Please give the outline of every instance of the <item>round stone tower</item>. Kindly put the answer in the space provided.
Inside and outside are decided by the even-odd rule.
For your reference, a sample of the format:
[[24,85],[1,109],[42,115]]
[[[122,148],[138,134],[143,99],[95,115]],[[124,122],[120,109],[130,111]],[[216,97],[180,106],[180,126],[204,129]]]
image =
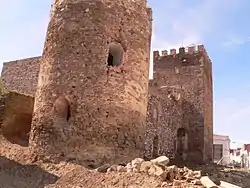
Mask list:
[[149,61],[151,29],[151,12],[146,6],[146,0],[54,0],[43,53],[43,57],[40,67],[38,86],[35,99],[34,115],[30,137],[30,148],[39,156],[49,156],[53,159],[71,159],[83,164],[85,163],[92,166],[108,163],[125,162],[142,155],[145,130],[144,122],[146,118],[149,71]]

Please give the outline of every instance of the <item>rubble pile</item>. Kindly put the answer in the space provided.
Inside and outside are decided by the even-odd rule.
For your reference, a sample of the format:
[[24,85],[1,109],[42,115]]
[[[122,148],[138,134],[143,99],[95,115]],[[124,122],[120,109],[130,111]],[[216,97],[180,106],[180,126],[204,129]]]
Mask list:
[[170,162],[168,157],[164,156],[161,156],[157,158],[150,161],[146,161],[140,158],[137,158],[128,163],[126,166],[118,165],[111,165],[107,164],[95,169],[98,172],[107,173],[114,172],[118,172],[123,173],[121,172],[134,173],[139,173],[146,174],[150,176],[154,176],[159,178],[162,182],[161,188],[162,187],[177,186],[181,186],[184,182],[187,186],[187,184],[191,187],[203,187],[200,178],[202,177],[201,175],[201,171],[195,171],[191,170],[186,167],[182,168],[179,168],[175,165],[168,166],[169,162]]
[[[161,156],[157,158],[150,161],[145,161],[144,159],[138,158],[134,159],[125,166],[121,165],[111,165],[107,164],[95,169],[95,171],[108,174],[117,172],[118,173],[139,173],[143,175],[156,177],[162,182],[160,187],[191,187],[196,188],[194,187],[217,188],[215,187],[222,188],[226,187],[229,188],[233,187],[235,188],[239,188],[241,187],[230,183],[228,183],[233,181],[226,182],[227,178],[232,178],[232,173],[224,173],[229,170],[226,170],[212,174],[206,173],[202,176],[202,170],[192,170],[186,167],[180,168],[175,165],[169,165],[170,159],[165,156]],[[238,185],[242,181],[242,177],[239,181],[235,180],[232,182],[237,182]],[[243,184],[242,187],[246,187]]]
[[213,164],[198,166],[178,167],[175,165],[171,165],[169,158],[165,156],[161,156],[155,159],[148,161],[138,158],[131,161],[127,164],[120,164],[114,165],[110,164],[106,164],[95,169],[88,169],[75,163],[63,162],[56,164],[48,162],[42,161],[31,162],[29,153],[27,147],[21,147],[15,144],[12,144],[0,137],[0,167],[0,187],[16,187],[23,188],[27,187],[50,188],[135,188],[203,188],[201,187],[216,188],[250,188],[250,173]]

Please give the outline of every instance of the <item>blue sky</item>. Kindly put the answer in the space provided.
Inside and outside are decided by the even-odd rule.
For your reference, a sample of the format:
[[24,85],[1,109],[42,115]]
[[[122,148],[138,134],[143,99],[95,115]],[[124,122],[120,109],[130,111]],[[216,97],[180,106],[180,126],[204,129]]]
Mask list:
[[[250,94],[250,65],[247,54],[250,52],[250,23],[248,19],[250,16],[250,1],[242,0],[148,0],[149,6],[153,8],[154,13],[153,36],[152,46],[154,50],[159,50],[173,48],[177,48],[183,44],[184,46],[192,44],[200,43],[204,44],[213,63],[214,99],[214,133],[229,135],[231,139],[237,142],[250,142]],[[0,0],[1,4],[0,9],[0,23],[1,27],[0,32],[0,62],[41,55],[43,47],[46,29],[49,19],[49,13],[52,0],[44,0],[40,1],[28,0],[16,0],[12,1]],[[3,66],[1,62],[0,68]]]

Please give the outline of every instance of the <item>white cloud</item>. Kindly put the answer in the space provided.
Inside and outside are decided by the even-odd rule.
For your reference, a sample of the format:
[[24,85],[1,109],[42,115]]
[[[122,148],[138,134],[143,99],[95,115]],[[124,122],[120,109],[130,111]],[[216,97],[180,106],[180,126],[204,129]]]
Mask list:
[[[220,44],[221,41],[217,41],[213,37],[221,32],[220,36],[222,36],[229,31],[223,28],[225,22],[229,21],[230,12],[244,5],[247,1],[244,0],[240,2],[236,0],[204,0],[189,2],[190,6],[184,0],[166,1],[164,6],[157,3],[153,0],[149,0],[150,4],[158,6],[157,12],[154,12],[154,22],[152,42],[152,49],[161,51],[162,50],[174,48],[178,49],[181,46],[185,46],[200,43],[212,42],[216,45]],[[239,93],[232,95],[225,95],[218,98],[214,105],[214,127],[215,133],[221,134],[230,135],[232,140],[240,142],[248,141],[249,133],[247,130],[249,126],[246,120],[250,118],[250,99],[247,103],[245,99],[241,98]],[[231,37],[227,42],[227,45],[240,45],[250,41],[250,38]],[[150,75],[152,78],[152,61],[151,63]],[[238,128],[245,129],[245,131],[240,131]],[[244,91],[241,87],[241,95]]]
[[[217,1],[209,0],[198,1],[190,7],[186,7],[185,0],[179,0],[163,3],[162,8],[160,7],[154,13],[153,42],[152,49],[162,49],[189,45],[195,43],[199,43],[203,41],[206,34],[212,31],[216,25],[217,20],[216,16],[219,11],[218,6],[222,6]],[[165,33],[161,32],[165,30]],[[151,3],[154,5],[154,2]]]
[[[221,134],[229,135],[231,140],[233,141],[240,142],[250,142],[249,133],[249,120],[248,122],[250,115],[250,101],[249,99],[244,97],[239,94],[234,94],[236,95],[232,95],[227,98],[218,98],[214,105],[214,115],[215,113],[214,121],[215,125],[217,125],[214,129],[215,132]],[[240,93],[248,93],[248,91],[246,90],[241,90]]]
[[[153,24],[152,45],[152,50],[168,50],[172,48],[176,48],[177,49],[182,46],[187,46],[200,43],[205,43],[208,35],[214,32],[217,32],[218,26],[220,25],[221,17],[221,13],[225,14],[237,5],[235,0],[203,0],[191,2],[190,1],[191,5],[187,4],[185,0],[172,0],[165,2],[157,3],[153,0],[149,1],[149,6],[157,7],[157,10],[153,11],[154,20]],[[153,70],[153,63],[151,59],[150,68],[150,78],[152,78]]]
[[247,37],[243,38],[245,37],[235,36],[229,36],[227,41],[222,44],[224,47],[232,47],[240,45],[242,45],[250,43],[250,37]]
[[153,0],[149,0],[149,6],[157,7],[157,11],[153,9],[154,20],[153,35],[152,48],[155,49],[160,49],[158,50],[180,47],[181,45],[186,46],[192,44],[198,43],[202,43],[206,42],[208,35],[212,35],[218,33],[218,28],[220,28],[222,23],[228,20],[228,14],[230,14],[230,11],[234,10],[240,6],[243,6],[246,0],[242,0],[240,3],[236,0],[209,0],[191,1],[187,3],[185,0],[175,0],[156,2]]

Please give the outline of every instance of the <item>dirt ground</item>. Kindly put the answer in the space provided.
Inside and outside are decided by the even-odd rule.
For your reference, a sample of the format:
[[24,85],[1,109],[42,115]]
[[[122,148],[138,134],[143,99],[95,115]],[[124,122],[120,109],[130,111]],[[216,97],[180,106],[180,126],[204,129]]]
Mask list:
[[[164,182],[158,177],[150,176],[146,174],[130,172],[111,172],[101,173],[94,170],[85,169],[85,168],[78,165],[64,162],[58,164],[44,163],[37,161],[33,164],[32,157],[30,157],[28,148],[13,144],[1,137],[0,138],[0,188],[82,188],[144,188],[167,187],[180,187],[186,188],[191,187],[195,188],[204,187],[201,185],[194,185],[189,182],[180,180],[172,182]],[[241,170],[237,170],[214,165],[205,165],[207,166],[191,167],[187,167],[193,170],[201,170],[203,175],[209,175],[213,181],[220,180],[226,181],[245,188],[250,188],[250,174]]]

